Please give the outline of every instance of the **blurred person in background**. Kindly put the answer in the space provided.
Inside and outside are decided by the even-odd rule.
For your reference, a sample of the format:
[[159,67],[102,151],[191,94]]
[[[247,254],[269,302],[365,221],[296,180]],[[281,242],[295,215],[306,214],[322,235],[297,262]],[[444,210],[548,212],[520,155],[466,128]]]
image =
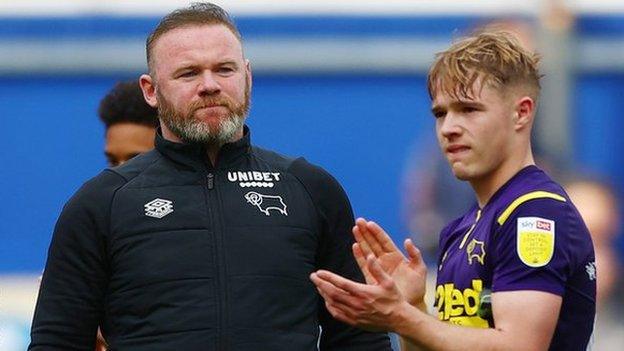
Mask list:
[[117,83],[113,88],[101,101],[98,110],[98,114],[105,127],[105,148],[104,152],[110,167],[119,166],[135,156],[148,151],[154,148],[155,131],[158,125],[158,110],[146,103],[137,79]]
[[469,182],[477,198],[477,203],[465,214],[447,225],[441,232],[435,305],[438,319],[428,315],[423,299],[426,287],[426,267],[418,250],[409,239],[404,243],[409,258],[405,258],[386,233],[375,223],[360,218],[353,230],[357,243],[353,247],[354,255],[367,280],[367,284],[357,283],[323,269],[310,275],[333,316],[350,324],[372,330],[393,330],[403,337],[404,349],[457,350],[586,350],[590,347],[595,315],[596,276],[594,252],[590,235],[581,217],[561,186],[535,165],[530,142],[540,88],[536,54],[525,50],[513,36],[505,32],[481,32],[457,42],[437,56],[429,72],[428,85],[439,144],[457,178]]
[[249,110],[252,81],[250,62],[244,57],[240,33],[227,13],[215,4],[197,3],[166,15],[147,39],[146,49],[149,74],[141,75],[140,82],[146,102],[159,110],[160,125],[154,150],[136,157],[121,166],[108,169],[85,184],[64,207],[54,231],[32,325],[30,350],[93,349],[98,324],[111,350],[391,350],[387,334],[366,332],[331,317],[307,276],[317,268],[329,269],[356,280],[364,281],[350,250],[353,240],[350,231],[354,222],[350,203],[338,182],[327,172],[301,158],[294,159],[251,145],[249,128],[244,124]]
[[[105,127],[105,141],[104,152],[110,167],[115,167],[123,164],[132,158],[153,149],[156,130],[159,123],[157,109],[147,104],[137,80],[129,80],[117,83],[101,101],[98,110],[98,114]],[[96,351],[106,351],[106,342],[98,328]]]
[[597,295],[597,312],[594,349],[602,351],[620,351],[624,345],[624,321],[621,316],[624,311],[622,306],[621,263],[618,258],[615,246],[616,239],[620,232],[621,219],[619,215],[620,207],[614,191],[607,183],[592,179],[578,179],[565,184],[566,190],[578,209],[588,227],[594,243],[596,259]]

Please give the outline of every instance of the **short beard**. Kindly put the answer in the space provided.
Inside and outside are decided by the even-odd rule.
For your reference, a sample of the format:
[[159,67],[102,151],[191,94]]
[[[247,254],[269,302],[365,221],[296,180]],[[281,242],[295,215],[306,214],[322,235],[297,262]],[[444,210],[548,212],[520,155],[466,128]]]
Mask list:
[[[241,104],[237,104],[229,98],[221,95],[213,96],[208,96],[191,104],[185,113],[176,110],[174,106],[157,90],[158,102],[158,110],[159,118],[170,131],[181,139],[184,143],[191,144],[199,144],[220,147],[227,143],[232,142],[238,132],[242,129],[248,113],[250,104],[250,93],[249,82],[247,82],[244,94],[244,100]],[[229,112],[227,116],[219,121],[218,130],[213,130],[208,123],[199,120],[194,117],[194,113],[199,109],[211,105],[220,105],[226,107]]]

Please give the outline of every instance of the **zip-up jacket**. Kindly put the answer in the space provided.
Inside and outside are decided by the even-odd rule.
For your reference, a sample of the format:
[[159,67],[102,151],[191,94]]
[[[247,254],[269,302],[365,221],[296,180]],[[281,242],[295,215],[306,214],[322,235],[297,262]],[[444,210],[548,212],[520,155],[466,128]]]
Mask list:
[[338,182],[326,172],[301,158],[291,159],[251,145],[249,131],[246,127],[242,140],[222,146],[215,167],[208,161],[204,147],[170,142],[157,134],[155,149],[117,168],[108,169],[86,183],[66,204],[55,227],[33,321],[30,350],[93,350],[98,324],[112,350],[219,350],[248,351],[365,350],[391,350],[387,334],[366,332],[342,323],[332,318],[309,278],[310,273],[322,267],[351,279],[363,280],[351,253],[353,216],[348,199]]

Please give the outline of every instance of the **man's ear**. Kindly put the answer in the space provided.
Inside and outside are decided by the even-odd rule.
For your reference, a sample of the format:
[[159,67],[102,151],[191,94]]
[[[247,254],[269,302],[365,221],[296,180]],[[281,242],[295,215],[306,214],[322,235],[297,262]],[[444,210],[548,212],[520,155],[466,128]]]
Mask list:
[[521,130],[532,126],[535,113],[535,109],[536,105],[534,101],[531,97],[527,96],[523,96],[522,98],[518,99],[515,105],[514,117],[515,130]]
[[150,75],[146,74],[142,74],[139,79],[139,84],[141,89],[143,93],[144,98],[148,105],[153,106],[151,107],[158,108],[158,103],[155,83],[153,79]]
[[252,72],[250,60],[246,59],[245,66],[246,73],[248,86],[248,89],[251,90],[253,81],[252,76]]

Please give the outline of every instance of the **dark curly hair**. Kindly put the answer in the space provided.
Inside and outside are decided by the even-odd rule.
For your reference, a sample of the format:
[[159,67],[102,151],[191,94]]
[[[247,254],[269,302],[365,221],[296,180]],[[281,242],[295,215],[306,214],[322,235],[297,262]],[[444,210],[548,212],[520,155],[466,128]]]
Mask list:
[[118,82],[113,88],[101,101],[98,110],[99,117],[107,129],[112,125],[119,123],[127,122],[156,127],[159,125],[157,109],[148,105],[144,98],[137,80]]

